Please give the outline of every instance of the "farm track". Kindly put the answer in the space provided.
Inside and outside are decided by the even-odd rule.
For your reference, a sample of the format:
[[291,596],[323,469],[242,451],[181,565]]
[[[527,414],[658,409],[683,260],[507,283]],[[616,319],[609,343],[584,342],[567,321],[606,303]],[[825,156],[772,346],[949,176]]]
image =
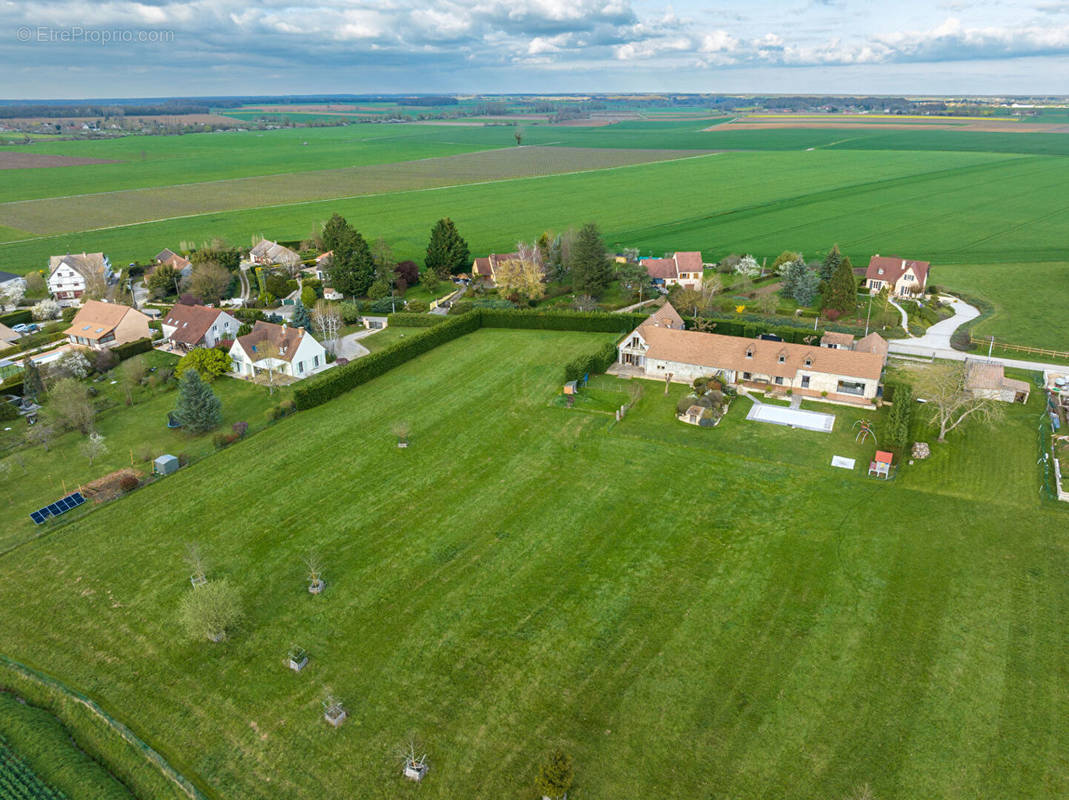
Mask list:
[[153,188],[0,203],[0,225],[43,235],[108,228],[133,223],[173,219],[201,214],[435,188],[488,183],[528,177],[577,173],[709,155],[694,151],[551,147],[530,146],[435,158],[275,176],[266,176]]

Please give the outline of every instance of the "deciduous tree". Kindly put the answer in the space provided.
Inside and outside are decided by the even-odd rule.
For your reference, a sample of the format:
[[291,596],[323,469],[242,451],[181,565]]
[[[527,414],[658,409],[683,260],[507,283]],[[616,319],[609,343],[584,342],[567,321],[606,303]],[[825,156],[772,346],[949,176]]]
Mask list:
[[179,620],[189,637],[195,640],[208,639],[215,642],[225,639],[228,630],[238,623],[243,615],[239,593],[225,578],[207,582],[184,595],[180,603]]
[[540,253],[536,245],[523,242],[518,242],[515,256],[506,260],[500,264],[495,272],[495,281],[502,295],[507,296],[515,294],[530,300],[542,299],[546,291],[543,283],[544,273]]
[[186,371],[192,369],[197,371],[202,379],[209,382],[231,370],[231,360],[228,355],[218,348],[197,348],[190,351],[181,358],[175,370],[175,374],[180,380]]
[[61,312],[61,307],[56,301],[49,299],[43,299],[35,304],[31,310],[31,314],[34,320],[39,321],[45,321],[59,317]]
[[87,458],[91,467],[98,457],[105,455],[108,451],[108,447],[105,440],[105,437],[97,432],[91,432],[85,441],[81,445],[82,452]]
[[191,280],[191,288],[194,294],[198,295],[206,303],[218,303],[228,292],[232,279],[232,274],[217,262],[212,261],[200,264],[193,268]]
[[331,352],[335,352],[337,336],[343,322],[341,313],[338,306],[325,300],[319,300],[314,307],[312,314],[312,325],[323,341],[324,346]]
[[177,295],[179,291],[179,273],[171,264],[163,264],[157,266],[145,281],[147,287],[153,297],[160,298],[173,294]]
[[69,430],[78,430],[84,434],[90,433],[95,416],[95,409],[88,395],[88,388],[78,380],[70,377],[63,377],[56,381],[48,393],[46,408],[48,415],[59,427]]
[[938,442],[944,442],[946,435],[971,418],[990,425],[1000,422],[1005,414],[999,401],[976,395],[967,388],[968,366],[963,362],[950,363],[936,362],[914,370],[914,385],[918,397],[926,401],[925,408],[929,413],[931,423],[939,427]]

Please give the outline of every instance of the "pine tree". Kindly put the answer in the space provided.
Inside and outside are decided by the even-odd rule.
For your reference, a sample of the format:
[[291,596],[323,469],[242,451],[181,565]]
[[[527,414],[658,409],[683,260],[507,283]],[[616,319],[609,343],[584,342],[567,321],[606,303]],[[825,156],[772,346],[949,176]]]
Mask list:
[[819,277],[816,271],[805,268],[799,274],[795,283],[793,294],[793,299],[801,306],[812,306],[819,294]]
[[332,265],[330,270],[331,284],[336,290],[346,295],[357,297],[365,295],[374,279],[374,266],[369,246],[361,234],[350,227],[338,240],[333,252]]
[[335,250],[344,237],[351,233],[352,228],[346,220],[338,214],[334,213],[328,222],[324,225],[321,238],[326,251],[330,251]]
[[900,452],[904,452],[910,444],[910,428],[912,412],[912,389],[908,384],[899,383],[895,385],[892,405],[888,420],[888,426],[892,445],[898,448]]
[[438,221],[431,232],[425,260],[425,266],[436,273],[438,277],[444,279],[469,267],[471,262],[470,250],[466,242],[459,234],[454,222],[449,218],[443,218]]
[[836,243],[825,257],[820,268],[820,279],[823,287],[830,283],[838,268],[842,260],[842,256]]
[[826,285],[824,291],[824,307],[845,313],[854,309],[856,305],[857,281],[853,273],[852,265],[848,257],[844,257],[840,261],[832,278]]
[[303,304],[302,300],[298,298],[296,302],[291,320],[291,325],[295,328],[303,328],[308,331],[311,327],[311,319],[307,307]]
[[38,367],[32,360],[27,358],[23,376],[24,395],[34,400],[45,392],[42,378]]
[[587,223],[578,233],[571,254],[569,268],[572,275],[572,288],[578,294],[588,294],[596,297],[606,289],[612,278],[612,267],[599,231],[595,223]]
[[194,434],[202,433],[217,427],[222,423],[221,402],[212,390],[209,384],[205,383],[196,369],[190,369],[184,372],[179,384],[178,400],[173,415],[176,421],[187,431]]

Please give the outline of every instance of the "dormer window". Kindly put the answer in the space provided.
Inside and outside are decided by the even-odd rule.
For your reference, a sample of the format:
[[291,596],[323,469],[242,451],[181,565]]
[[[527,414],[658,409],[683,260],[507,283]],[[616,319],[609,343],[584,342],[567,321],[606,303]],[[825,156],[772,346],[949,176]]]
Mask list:
[[812,358],[807,356],[805,359],[804,364],[807,368],[812,366]]
[[878,268],[878,273],[879,275],[883,275],[884,273],[884,269],[882,268]]
[[753,346],[751,345],[746,348],[745,357],[749,359],[753,359],[754,350]]
[[782,364],[783,363],[785,362],[785,357],[781,352],[778,357],[778,363]]

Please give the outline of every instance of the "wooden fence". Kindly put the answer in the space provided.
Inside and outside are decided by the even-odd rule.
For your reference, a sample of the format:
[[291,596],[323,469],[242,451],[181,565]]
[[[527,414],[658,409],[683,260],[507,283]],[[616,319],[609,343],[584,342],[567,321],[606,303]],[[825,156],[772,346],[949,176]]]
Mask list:
[[[1069,359],[1069,352],[1035,347],[1011,344],[994,339],[994,348],[1037,355],[1054,358],[1063,359]],[[990,347],[993,341],[989,338],[977,337],[974,336],[970,339],[972,343],[981,347]]]

